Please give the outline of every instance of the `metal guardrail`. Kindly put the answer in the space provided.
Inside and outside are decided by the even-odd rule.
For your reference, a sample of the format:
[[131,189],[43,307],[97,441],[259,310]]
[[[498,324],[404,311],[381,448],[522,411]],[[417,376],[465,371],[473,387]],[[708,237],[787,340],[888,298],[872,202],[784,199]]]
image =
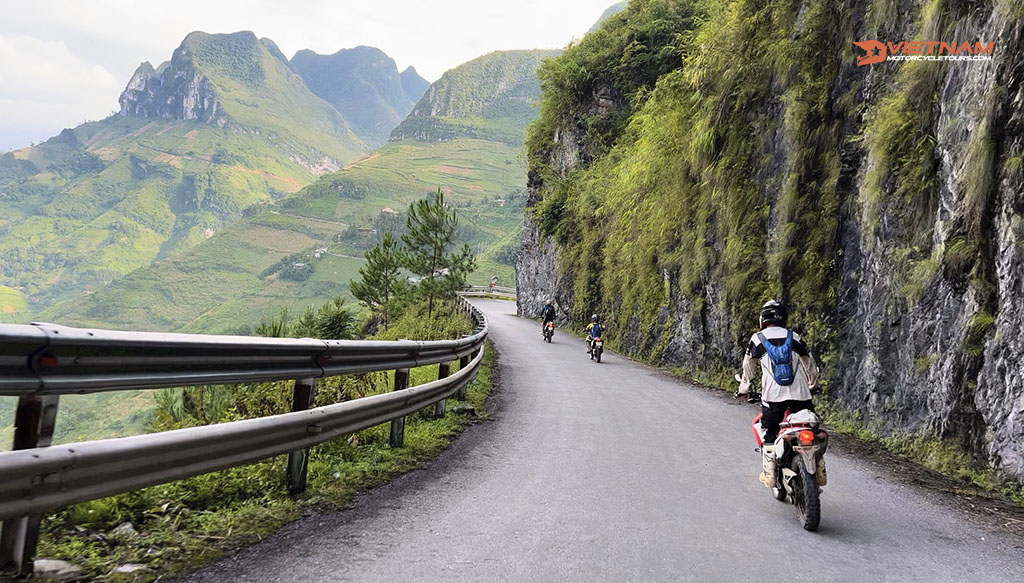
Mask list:
[[479,297],[494,296],[502,298],[514,299],[518,296],[515,288],[511,288],[499,286],[472,286],[460,293],[465,297]]
[[[0,541],[0,568],[13,566],[21,574],[30,573],[42,513],[64,506],[248,463],[289,452],[288,487],[292,495],[305,491],[308,447],[391,420],[391,446],[400,447],[403,441],[405,416],[434,403],[436,416],[444,415],[446,398],[457,393],[461,398],[478,370],[488,329],[484,315],[463,300],[463,309],[474,321],[473,335],[451,341],[336,341],[124,332],[78,329],[52,325],[0,325],[0,395],[19,396],[14,451],[0,453],[0,519],[4,520]],[[59,395],[129,389],[279,380],[296,379],[292,413],[131,437],[85,442],[49,447]],[[395,370],[394,392],[311,409],[316,379],[350,373]],[[438,380],[408,389],[408,368],[439,363]],[[459,371],[450,375],[450,362],[459,359]]]

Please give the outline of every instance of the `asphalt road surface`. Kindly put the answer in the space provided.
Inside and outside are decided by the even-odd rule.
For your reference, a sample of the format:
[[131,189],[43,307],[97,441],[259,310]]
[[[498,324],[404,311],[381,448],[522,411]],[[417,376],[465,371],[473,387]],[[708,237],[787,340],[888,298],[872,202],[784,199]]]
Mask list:
[[515,318],[513,302],[476,301],[488,316],[499,361],[493,420],[471,428],[433,463],[357,498],[353,509],[301,519],[261,543],[184,578],[186,582],[491,581],[923,581],[1024,582],[1024,551],[999,532],[987,529],[938,498],[883,474],[870,463],[832,452],[827,456],[830,485],[824,488],[820,531],[811,533],[801,530],[792,505],[776,502],[756,478],[761,464],[748,426],[755,408],[727,403],[720,396],[671,379],[657,371],[606,352],[603,364],[589,362],[582,342],[558,331],[552,344],[543,343],[538,323]]

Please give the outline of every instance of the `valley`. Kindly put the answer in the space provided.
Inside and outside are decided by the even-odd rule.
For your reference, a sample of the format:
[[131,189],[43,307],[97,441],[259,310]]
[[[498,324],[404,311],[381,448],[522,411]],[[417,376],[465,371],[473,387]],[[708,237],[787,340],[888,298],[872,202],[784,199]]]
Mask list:
[[[478,258],[471,284],[512,283],[526,193],[522,141],[526,126],[535,118],[540,89],[535,72],[541,62],[559,51],[500,51],[469,61],[429,85],[410,68],[400,73],[392,60],[372,46],[346,49],[329,56],[301,50],[289,62],[272,41],[244,32],[225,35],[189,34],[170,61],[155,68],[144,62],[121,95],[122,113],[68,130],[40,145],[0,157],[0,207],[6,211],[0,226],[0,322],[23,323],[33,319],[81,327],[251,335],[260,323],[344,297],[355,307],[348,285],[363,264],[362,254],[387,232],[401,233],[409,204],[441,188],[460,219],[459,240],[469,244]],[[106,396],[75,398],[75,418],[62,419],[58,441],[137,433],[145,430],[153,396],[139,393],[114,406]]]

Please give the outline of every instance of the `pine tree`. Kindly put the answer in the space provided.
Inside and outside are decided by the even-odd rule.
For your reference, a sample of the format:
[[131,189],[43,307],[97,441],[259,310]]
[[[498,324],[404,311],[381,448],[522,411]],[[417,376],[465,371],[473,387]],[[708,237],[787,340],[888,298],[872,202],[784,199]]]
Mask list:
[[403,256],[397,242],[391,233],[385,233],[380,243],[369,250],[365,256],[367,264],[359,269],[361,281],[350,281],[350,290],[354,297],[376,314],[380,314],[385,331],[388,326],[389,318],[403,294],[406,286],[405,280],[401,275]]
[[355,324],[356,320],[355,314],[345,306],[344,298],[338,297],[324,304],[315,310],[311,307],[306,310],[290,330],[289,336],[326,339],[349,339],[354,337],[356,328]]
[[407,232],[400,237],[406,248],[403,258],[406,268],[423,278],[419,281],[419,289],[428,302],[428,316],[432,315],[435,300],[453,298],[456,292],[465,286],[466,276],[475,269],[475,259],[468,245],[464,244],[461,249],[454,249],[458,223],[455,210],[444,203],[443,193],[440,188],[433,197],[423,199],[412,204],[407,215]]

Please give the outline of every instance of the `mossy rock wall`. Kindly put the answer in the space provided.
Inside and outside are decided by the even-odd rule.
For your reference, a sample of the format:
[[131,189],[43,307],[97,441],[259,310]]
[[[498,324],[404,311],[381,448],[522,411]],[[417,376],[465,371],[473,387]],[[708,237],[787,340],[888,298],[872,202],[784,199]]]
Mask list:
[[[757,307],[768,298],[782,298],[794,308],[792,322],[811,340],[823,368],[829,394],[879,434],[915,433],[953,440],[1006,474],[1024,477],[1024,309],[1024,196],[1021,185],[1023,64],[1017,56],[1024,47],[1024,9],[1016,2],[731,0],[708,1],[632,0],[630,6],[541,68],[543,95],[539,119],[529,130],[530,206],[517,272],[521,312],[532,316],[546,297],[554,297],[564,318],[579,323],[595,311],[604,315],[611,345],[647,361],[709,372],[737,367],[746,341],[757,326]],[[994,59],[984,62],[892,61],[858,68],[853,40],[946,40],[995,42]]]

